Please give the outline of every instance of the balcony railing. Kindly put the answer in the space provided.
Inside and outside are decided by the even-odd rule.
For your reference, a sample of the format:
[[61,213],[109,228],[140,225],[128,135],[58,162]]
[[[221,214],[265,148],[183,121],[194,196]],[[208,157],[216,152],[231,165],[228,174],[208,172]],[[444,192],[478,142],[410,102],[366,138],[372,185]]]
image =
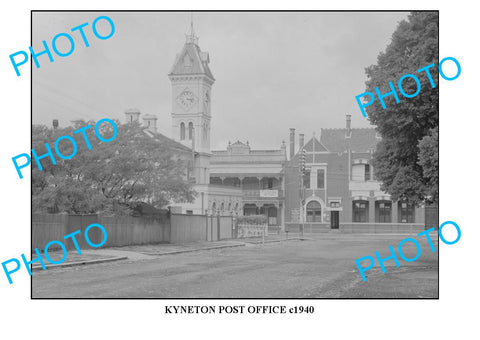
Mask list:
[[280,198],[284,196],[283,190],[271,189],[263,189],[261,190],[245,190],[243,191],[244,195],[244,197],[249,198],[267,198],[265,199],[272,198]]

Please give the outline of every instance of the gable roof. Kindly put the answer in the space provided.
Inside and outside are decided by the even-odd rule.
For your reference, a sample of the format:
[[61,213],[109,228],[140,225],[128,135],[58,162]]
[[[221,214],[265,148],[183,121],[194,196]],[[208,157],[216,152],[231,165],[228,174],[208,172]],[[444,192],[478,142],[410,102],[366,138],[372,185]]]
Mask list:
[[379,140],[376,136],[376,130],[373,128],[357,128],[351,129],[350,137],[346,138],[348,129],[345,128],[341,129],[321,129],[321,143],[326,146],[329,151],[334,152],[341,152],[349,149],[356,152],[366,152],[375,147]]
[[[215,80],[211,71],[208,65],[210,61],[208,52],[202,52],[197,44],[191,41],[187,41],[181,51],[176,57],[173,65],[169,74],[169,76],[179,75],[198,74],[205,74],[213,80]],[[190,64],[191,65],[186,65],[186,62]]]
[[328,152],[329,150],[326,146],[316,139],[316,137],[312,137],[312,139],[310,139],[304,147],[304,149],[308,152],[314,152],[312,151],[319,152]]

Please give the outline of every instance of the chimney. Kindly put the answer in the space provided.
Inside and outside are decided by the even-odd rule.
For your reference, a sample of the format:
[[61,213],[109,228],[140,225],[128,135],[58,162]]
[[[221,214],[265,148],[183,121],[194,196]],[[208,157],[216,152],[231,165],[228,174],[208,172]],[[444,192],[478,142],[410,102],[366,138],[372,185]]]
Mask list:
[[157,131],[157,126],[156,128],[157,121],[157,117],[153,115],[148,115],[148,114],[143,117],[144,124],[144,128],[145,127],[152,132],[156,133]]
[[304,145],[304,134],[299,134],[299,151],[301,151],[303,149]]
[[352,115],[348,114],[346,116],[346,123],[347,135],[349,136],[351,133],[351,116]]
[[129,109],[125,111],[126,121],[128,123],[139,122],[140,112],[138,109]]
[[280,151],[281,149],[281,154],[285,156],[285,159],[287,159],[286,146],[285,140],[283,140],[281,146]]
[[294,159],[293,158],[295,154],[295,128],[290,128],[290,159]]

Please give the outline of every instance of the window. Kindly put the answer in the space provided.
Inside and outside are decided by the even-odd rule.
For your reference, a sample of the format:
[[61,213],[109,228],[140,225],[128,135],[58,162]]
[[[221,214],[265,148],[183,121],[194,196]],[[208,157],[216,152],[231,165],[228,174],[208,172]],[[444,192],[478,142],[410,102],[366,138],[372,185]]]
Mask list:
[[191,121],[188,126],[188,136],[189,140],[192,140],[193,136],[193,124]]
[[379,223],[390,223],[391,221],[391,210],[392,206],[390,201],[378,201],[375,203],[376,217],[376,222]]
[[189,215],[193,215],[193,210],[186,210],[186,214]]
[[310,188],[310,171],[308,170],[307,169],[304,173],[303,179],[304,183],[304,187],[308,189]]
[[368,222],[368,211],[369,205],[368,201],[363,201],[359,200],[353,202],[353,222],[359,222],[361,223]]
[[415,223],[415,209],[414,205],[404,201],[402,202],[398,202],[398,212],[399,210],[398,218],[398,222],[401,223]]
[[306,221],[309,222],[321,222],[321,204],[317,201],[311,201],[307,204],[306,209]]
[[370,175],[371,171],[370,166],[369,164],[354,164],[352,167],[352,180],[355,181],[366,181],[370,180]]
[[180,140],[185,140],[185,123],[182,122],[180,125]]
[[340,202],[334,201],[336,202],[330,202],[330,208],[339,208],[340,206]]
[[365,164],[365,179],[363,180],[368,181],[370,180],[370,166],[369,164]]
[[323,169],[318,169],[317,172],[317,188],[320,189],[324,189],[325,187],[325,170]]

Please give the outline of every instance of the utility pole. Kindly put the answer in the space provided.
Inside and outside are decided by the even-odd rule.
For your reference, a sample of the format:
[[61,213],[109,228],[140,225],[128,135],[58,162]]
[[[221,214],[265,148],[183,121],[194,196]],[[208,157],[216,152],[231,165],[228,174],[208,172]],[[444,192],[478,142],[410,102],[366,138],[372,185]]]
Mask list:
[[300,186],[300,191],[301,205],[300,209],[301,217],[301,237],[303,238],[304,234],[305,220],[304,204],[305,198],[305,192],[304,179],[306,167],[305,165],[306,163],[306,151],[304,147],[300,150],[299,159],[299,164]]
[[192,160],[192,165],[191,169],[190,178],[188,178],[189,183],[193,183],[192,182],[193,177],[196,181],[197,180],[195,171],[196,167],[195,160],[195,129],[192,125],[192,128],[190,132],[189,132],[192,142],[192,148],[191,146],[192,152],[192,156],[191,154]]

